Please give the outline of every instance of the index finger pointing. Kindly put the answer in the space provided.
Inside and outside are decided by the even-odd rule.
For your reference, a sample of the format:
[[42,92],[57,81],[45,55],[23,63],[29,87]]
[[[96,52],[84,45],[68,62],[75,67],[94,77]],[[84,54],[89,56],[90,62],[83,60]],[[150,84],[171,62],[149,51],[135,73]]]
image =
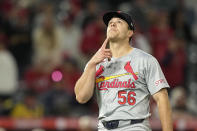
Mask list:
[[104,41],[102,46],[101,47],[102,49],[106,49],[107,43],[108,45],[108,40],[110,39],[106,38],[105,41]]

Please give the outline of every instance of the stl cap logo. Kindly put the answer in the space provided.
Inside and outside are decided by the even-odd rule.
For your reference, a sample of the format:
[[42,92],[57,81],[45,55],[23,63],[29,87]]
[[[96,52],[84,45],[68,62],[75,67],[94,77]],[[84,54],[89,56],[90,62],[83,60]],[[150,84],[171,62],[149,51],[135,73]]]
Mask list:
[[132,28],[133,26],[132,21],[131,23]]
[[117,13],[121,13],[121,11],[117,11]]

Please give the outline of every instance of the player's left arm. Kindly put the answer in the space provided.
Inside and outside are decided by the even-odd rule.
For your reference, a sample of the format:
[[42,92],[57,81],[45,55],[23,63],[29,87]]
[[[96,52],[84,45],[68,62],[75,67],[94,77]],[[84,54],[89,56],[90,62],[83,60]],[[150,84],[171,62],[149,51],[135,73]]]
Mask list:
[[165,131],[173,131],[173,125],[172,116],[172,112],[170,104],[168,97],[168,93],[166,88],[164,88],[162,89],[156,93],[154,94],[153,95],[153,99],[156,101],[159,112],[159,114],[162,126],[162,130]]

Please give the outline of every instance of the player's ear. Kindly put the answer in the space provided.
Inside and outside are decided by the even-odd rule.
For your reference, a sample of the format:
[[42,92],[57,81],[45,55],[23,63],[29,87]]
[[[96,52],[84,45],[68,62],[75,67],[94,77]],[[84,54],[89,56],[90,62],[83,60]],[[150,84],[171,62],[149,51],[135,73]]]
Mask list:
[[128,37],[130,38],[133,34],[133,30],[128,30]]

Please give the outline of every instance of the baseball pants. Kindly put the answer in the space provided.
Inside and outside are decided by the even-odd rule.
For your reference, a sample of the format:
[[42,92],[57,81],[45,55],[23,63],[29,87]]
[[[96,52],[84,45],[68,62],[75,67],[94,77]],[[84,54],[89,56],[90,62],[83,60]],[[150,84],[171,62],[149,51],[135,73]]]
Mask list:
[[119,121],[119,125],[118,128],[114,129],[111,129],[109,130],[104,127],[102,122],[100,121],[99,120],[98,127],[98,131],[152,131],[150,127],[149,120],[147,119],[146,118],[143,122],[134,124],[129,124],[130,121],[129,120],[127,121]]

